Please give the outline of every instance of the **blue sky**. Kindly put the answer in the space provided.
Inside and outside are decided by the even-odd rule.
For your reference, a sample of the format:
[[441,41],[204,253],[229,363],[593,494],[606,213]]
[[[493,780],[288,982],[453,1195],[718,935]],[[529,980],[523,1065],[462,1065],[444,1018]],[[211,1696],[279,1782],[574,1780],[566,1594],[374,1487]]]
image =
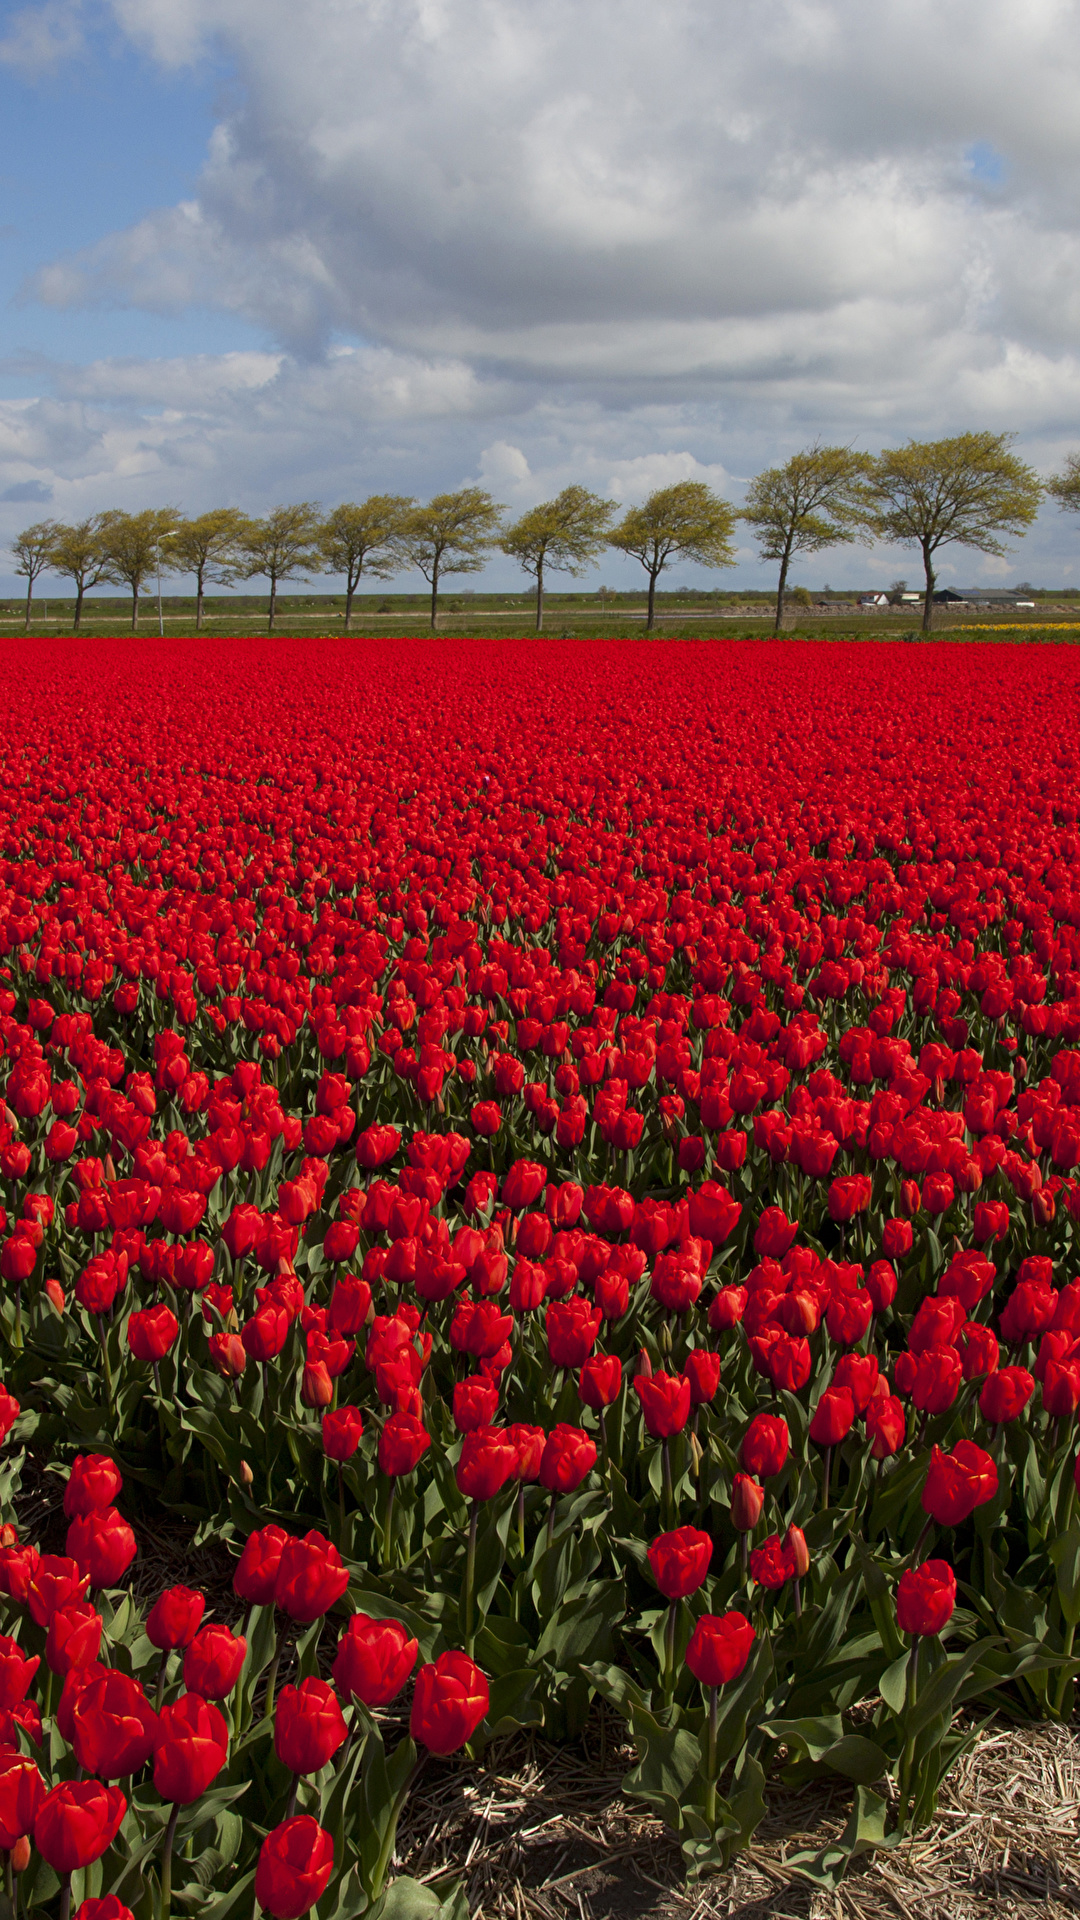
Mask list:
[[[752,473],[816,439],[868,447],[980,427],[1016,433],[1018,450],[1047,474],[1080,442],[1079,23],[1075,0],[865,0],[667,0],[663,36],[650,0],[377,0],[28,0],[0,8],[0,105],[5,133],[0,212],[0,544],[40,512],[71,520],[106,507],[169,502],[192,512],[227,500],[255,513],[284,498],[336,501],[379,489],[418,494],[479,481],[516,512],[576,479],[627,503],[673,478],[703,477],[736,503]],[[951,551],[943,580],[1080,580],[1080,526],[1051,507],[1006,561]],[[801,570],[806,584],[878,581],[918,572],[910,553],[825,553]],[[745,542],[731,584],[766,585],[771,574]],[[632,565],[608,559],[592,584],[633,580]],[[518,584],[504,561],[489,584]]]

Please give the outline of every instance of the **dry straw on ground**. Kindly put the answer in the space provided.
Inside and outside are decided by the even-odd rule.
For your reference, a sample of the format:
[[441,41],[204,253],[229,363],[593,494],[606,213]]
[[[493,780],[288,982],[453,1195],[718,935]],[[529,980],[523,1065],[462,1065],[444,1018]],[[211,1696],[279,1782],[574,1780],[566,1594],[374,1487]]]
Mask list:
[[990,1726],[946,1783],[936,1823],[909,1843],[856,1863],[837,1892],[821,1892],[785,1867],[788,1855],[825,1844],[845,1823],[849,1798],[843,1784],[772,1796],[770,1814],[732,1870],[689,1889],[682,1885],[678,1851],[660,1823],[645,1817],[619,1793],[619,1781],[631,1759],[613,1719],[597,1716],[578,1747],[557,1749],[537,1740],[504,1742],[489,1750],[485,1770],[445,1767],[428,1775],[415,1794],[400,1836],[400,1865],[422,1881],[465,1873],[472,1920],[735,1920],[937,1920],[990,1920],[990,1916],[1080,1915],[1080,1728]]

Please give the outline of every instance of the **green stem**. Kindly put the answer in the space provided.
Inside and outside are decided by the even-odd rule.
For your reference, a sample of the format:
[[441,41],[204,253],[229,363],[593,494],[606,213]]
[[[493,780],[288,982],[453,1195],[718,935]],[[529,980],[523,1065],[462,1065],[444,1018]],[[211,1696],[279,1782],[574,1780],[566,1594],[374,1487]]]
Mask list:
[[467,1548],[465,1583],[465,1650],[469,1658],[473,1658],[475,1641],[474,1624],[474,1596],[476,1551],[479,1505],[475,1498],[471,1503]]
[[70,1873],[63,1876],[61,1884],[60,1902],[58,1913],[58,1920],[70,1920],[71,1908],[71,1877]]
[[823,1511],[827,1510],[829,1505],[830,1483],[833,1448],[826,1446],[824,1458],[824,1469],[822,1507]]
[[664,1703],[666,1708],[670,1709],[673,1703],[675,1687],[675,1635],[677,1608],[678,1603],[673,1601],[669,1606],[665,1635]]
[[553,1543],[555,1518],[555,1505],[556,1497],[554,1491],[551,1494],[547,1521],[546,1544],[550,1548]]
[[[1071,1682],[1067,1670],[1063,1668],[1059,1674],[1055,1691],[1054,1710],[1059,1717],[1063,1714],[1065,1696]],[[1076,1622],[1068,1624],[1063,1636],[1063,1653],[1066,1659],[1072,1655],[1076,1631]]]
[[[901,1832],[906,1824],[910,1795],[910,1779],[914,1758],[915,1734],[913,1730],[907,1736],[901,1768],[898,1826]],[[908,1668],[905,1717],[910,1725],[917,1704],[918,1690],[918,1669],[921,1646],[921,1638],[916,1638],[912,1647]]]
[[268,1721],[273,1718],[277,1677],[284,1648],[285,1629],[283,1624],[278,1627],[274,1654],[268,1675],[266,1701],[263,1718]]
[[175,1834],[180,1811],[180,1802],[175,1802],[172,1807],[164,1836],[161,1869],[161,1891],[160,1920],[169,1920],[171,1908],[172,1878],[172,1860]]
[[665,1437],[662,1441],[663,1507],[666,1527],[671,1528],[674,1523],[674,1505],[669,1440]]
[[718,1699],[719,1690],[717,1686],[712,1686],[709,1691],[707,1769],[706,1808],[706,1820],[711,1830],[715,1827],[716,1809],[716,1774]]
[[427,1758],[426,1750],[415,1762],[398,1794],[390,1815],[382,1847],[372,1877],[370,1896],[373,1901],[379,1898],[384,1888],[387,1875],[392,1861],[399,1819],[409,1794]]
[[111,1412],[113,1407],[113,1382],[108,1350],[104,1320],[103,1316],[97,1315],[99,1337],[109,1406]]
[[344,1547],[345,1519],[345,1509],[342,1462],[338,1461],[337,1467],[338,1501],[340,1538]]
[[169,1649],[162,1650],[158,1673],[155,1706],[155,1712],[160,1714],[163,1701],[166,1678],[166,1672],[169,1655]]
[[396,1489],[396,1479],[391,1478],[387,1500],[383,1531],[382,1550],[382,1564],[384,1568],[388,1568],[390,1564],[392,1544],[392,1528]]

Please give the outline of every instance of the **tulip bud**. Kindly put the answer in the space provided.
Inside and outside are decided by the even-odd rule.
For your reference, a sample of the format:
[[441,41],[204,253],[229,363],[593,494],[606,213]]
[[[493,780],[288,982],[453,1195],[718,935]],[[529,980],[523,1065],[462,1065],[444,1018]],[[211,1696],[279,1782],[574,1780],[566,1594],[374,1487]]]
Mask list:
[[239,1465],[239,1472],[241,1481],[244,1486],[249,1487],[253,1484],[254,1478],[253,1472],[250,1466],[246,1460],[242,1458]]
[[13,1871],[17,1874],[24,1872],[29,1864],[31,1848],[28,1835],[23,1835],[17,1841],[11,1853],[11,1860]]
[[764,1501],[764,1490],[749,1475],[738,1473],[733,1478],[730,1514],[732,1524],[739,1532],[752,1532],[761,1517]]
[[787,1530],[784,1540],[784,1548],[790,1559],[794,1569],[794,1577],[799,1580],[805,1577],[810,1567],[810,1555],[803,1530],[792,1524]]

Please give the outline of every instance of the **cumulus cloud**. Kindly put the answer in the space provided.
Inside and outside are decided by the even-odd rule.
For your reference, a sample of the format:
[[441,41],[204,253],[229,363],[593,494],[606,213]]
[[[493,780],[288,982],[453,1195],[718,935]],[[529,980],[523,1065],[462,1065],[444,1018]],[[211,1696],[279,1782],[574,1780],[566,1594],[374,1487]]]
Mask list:
[[[1022,431],[1021,447],[1045,469],[1080,435],[1080,118],[1080,29],[1074,0],[767,0],[665,0],[532,0],[108,0],[118,26],[173,75],[214,54],[235,76],[193,193],[39,270],[26,296],[75,314],[92,302],[168,314],[213,309],[261,329],[266,351],[41,371],[48,396],[0,421],[1,481],[29,485],[33,443],[62,416],[71,429],[41,483],[87,493],[107,474],[119,484],[228,475],[228,490],[327,492],[339,480],[420,491],[476,478],[515,507],[578,478],[624,501],[674,477],[704,477],[734,496],[752,471],[817,436],[868,445],[979,426]],[[18,16],[8,35],[61,37],[61,19],[77,32],[77,7],[54,0]],[[1036,538],[1062,551],[1069,540],[1052,514]]]
[[7,29],[0,40],[0,65],[13,69],[27,77],[36,79],[82,51],[84,40],[80,0],[46,0],[46,4],[18,9],[10,17]]

